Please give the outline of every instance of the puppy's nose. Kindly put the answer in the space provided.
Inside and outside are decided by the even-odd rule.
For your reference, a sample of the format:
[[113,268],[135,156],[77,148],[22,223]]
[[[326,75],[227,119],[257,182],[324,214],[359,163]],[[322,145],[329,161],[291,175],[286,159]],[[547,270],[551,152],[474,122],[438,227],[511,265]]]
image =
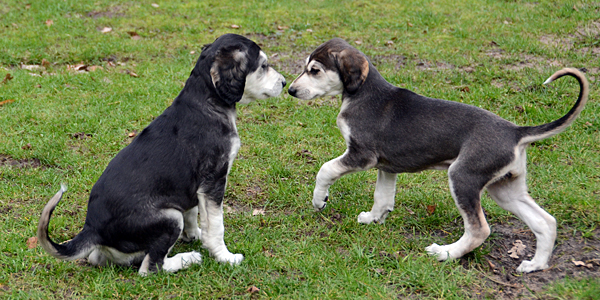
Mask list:
[[282,88],[286,86],[287,83],[285,79],[284,79],[282,83]]
[[297,92],[297,90],[295,88],[291,87],[288,89],[288,93],[292,96],[295,96]]

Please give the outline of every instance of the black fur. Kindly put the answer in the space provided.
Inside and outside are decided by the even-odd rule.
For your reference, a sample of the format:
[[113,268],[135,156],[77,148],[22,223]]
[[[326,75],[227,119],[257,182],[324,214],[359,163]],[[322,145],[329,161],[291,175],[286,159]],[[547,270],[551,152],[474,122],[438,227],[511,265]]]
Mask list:
[[[220,37],[211,44],[205,46],[183,89],[170,106],[144,129],[132,142],[114,157],[92,188],[88,203],[88,211],[83,230],[71,241],[58,245],[49,239],[47,229],[52,206],[46,220],[42,217],[38,231],[39,238],[48,240],[47,251],[58,258],[69,259],[91,252],[89,246],[107,246],[124,253],[142,252],[150,255],[150,271],[160,269],[163,259],[182,231],[175,220],[166,217],[160,212],[166,209],[174,209],[182,213],[198,205],[197,191],[201,188],[209,200],[221,205],[223,199],[233,139],[238,137],[231,115],[235,115],[235,104],[242,97],[246,75],[258,68],[257,61],[260,49],[253,41],[241,36],[230,34]],[[218,80],[213,84],[213,76],[219,76]],[[235,60],[234,53],[238,53]]]

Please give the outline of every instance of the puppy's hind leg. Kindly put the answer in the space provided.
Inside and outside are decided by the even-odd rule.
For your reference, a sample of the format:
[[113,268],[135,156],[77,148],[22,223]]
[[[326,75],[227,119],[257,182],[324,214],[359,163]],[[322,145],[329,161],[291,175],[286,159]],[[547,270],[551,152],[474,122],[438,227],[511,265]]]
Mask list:
[[181,253],[169,258],[167,256],[182,232],[184,225],[184,217],[182,213],[174,209],[165,209],[163,212],[163,217],[148,224],[148,228],[155,233],[145,256],[140,267],[139,272],[140,276],[145,276],[150,272],[156,272],[161,269],[168,272],[175,272],[181,269],[186,268],[195,263],[199,263],[201,260],[200,254],[196,252]]
[[442,261],[447,259],[458,258],[471,251],[483,243],[490,233],[490,229],[482,209],[480,201],[480,194],[485,183],[476,184],[482,180],[477,176],[466,176],[458,172],[459,167],[451,167],[449,170],[450,188],[453,197],[464,222],[465,231],[462,237],[457,241],[449,245],[437,245],[435,243],[425,248],[428,253],[436,256],[438,260]]
[[525,273],[548,268],[548,262],[552,253],[553,248],[556,237],[556,220],[539,206],[535,202],[530,196],[527,191],[526,178],[525,174],[521,174],[520,176],[497,182],[487,187],[488,192],[491,198],[495,200],[497,204],[506,210],[511,212],[526,223],[536,236],[536,253],[531,261],[524,260],[516,270]]
[[393,173],[388,173],[378,169],[378,174],[374,196],[374,204],[370,212],[361,212],[358,217],[358,222],[364,224],[369,224],[373,222],[378,223],[383,223],[389,212],[393,210],[395,201],[394,200],[396,189],[396,180],[397,174]]
[[198,226],[198,215],[199,209],[197,205],[191,209],[183,213],[184,223],[184,228],[180,237],[183,241],[187,242],[191,242],[195,240],[200,240],[201,236],[201,230]]
[[376,163],[376,159],[373,157],[369,157],[357,153],[351,152],[347,150],[343,155],[336,158],[323,164],[317,175],[312,203],[315,210],[320,211],[324,209],[329,198],[328,191],[329,187],[337,180],[341,177],[347,174],[372,168]]

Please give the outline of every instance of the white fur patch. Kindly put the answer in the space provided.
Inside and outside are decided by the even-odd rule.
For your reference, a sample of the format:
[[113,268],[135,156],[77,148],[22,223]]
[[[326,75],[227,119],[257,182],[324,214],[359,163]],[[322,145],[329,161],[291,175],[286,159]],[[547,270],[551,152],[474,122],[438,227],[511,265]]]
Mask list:
[[306,71],[297,78],[294,81],[290,86],[290,89],[295,89],[296,91],[295,97],[304,100],[309,100],[317,97],[337,95],[343,93],[344,89],[343,83],[339,75],[336,71],[326,70],[320,62],[313,60],[307,63]]
[[261,51],[259,56],[260,64],[257,70],[247,75],[245,84],[244,93],[241,100],[238,102],[241,104],[247,104],[255,100],[278,96],[281,92],[283,88],[285,80],[283,76],[272,68],[267,65],[268,56],[262,51]]

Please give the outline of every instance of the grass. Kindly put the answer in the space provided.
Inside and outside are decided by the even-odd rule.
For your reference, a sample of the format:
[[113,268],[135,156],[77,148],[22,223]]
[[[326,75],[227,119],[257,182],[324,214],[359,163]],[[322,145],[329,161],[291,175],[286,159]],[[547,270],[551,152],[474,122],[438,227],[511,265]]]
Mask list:
[[[340,106],[339,98],[299,101],[287,95],[238,107],[238,128],[243,144],[231,173],[225,201],[230,212],[225,215],[226,241],[231,251],[245,254],[245,261],[237,267],[215,263],[202,249],[205,259],[201,264],[175,274],[162,274],[140,278],[135,269],[112,266],[98,269],[75,262],[60,262],[48,256],[40,247],[28,249],[27,238],[34,236],[39,212],[63,181],[70,187],[51,222],[51,237],[62,241],[72,238],[84,224],[88,192],[112,157],[130,142],[129,132],[139,131],[166,108],[181,89],[203,45],[228,32],[243,34],[257,41],[270,56],[275,67],[291,82],[309,51],[334,36],[345,38],[370,57],[388,81],[429,96],[478,105],[520,125],[542,124],[561,117],[573,104],[578,91],[573,80],[562,79],[545,88],[539,84],[562,66],[587,67],[592,89],[588,104],[579,118],[564,134],[532,145],[528,152],[530,193],[542,206],[559,220],[559,234],[598,241],[597,229],[600,218],[600,129],[598,31],[600,5],[591,1],[434,1],[290,1],[171,1],[152,6],[152,1],[0,1],[0,77],[11,74],[12,79],[0,84],[0,101],[15,100],[0,106],[0,156],[23,162],[40,161],[40,167],[0,166],[0,215],[3,238],[0,242],[0,296],[8,298],[263,298],[446,298],[453,299],[497,297],[500,288],[489,284],[486,257],[490,241],[463,260],[440,263],[425,254],[424,247],[434,242],[451,242],[462,234],[462,223],[449,192],[444,171],[399,175],[396,209],[382,226],[360,226],[356,221],[357,214],[370,209],[376,174],[373,170],[344,177],[330,189],[332,201],[324,213],[314,213],[310,204],[315,175],[323,163],[343,153],[346,147],[334,121]],[[560,279],[529,293],[530,297],[594,299],[600,285],[597,277]],[[484,195],[483,202],[490,224],[506,223],[513,217]],[[173,253],[201,249],[200,243],[178,243]],[[81,63],[103,68],[79,73],[67,67]],[[252,216],[253,209],[265,209],[265,215]],[[261,290],[251,295],[247,290],[252,285]],[[38,65],[35,71],[20,66]],[[435,206],[435,213],[427,212],[427,206]],[[104,26],[113,30],[102,34]]]

